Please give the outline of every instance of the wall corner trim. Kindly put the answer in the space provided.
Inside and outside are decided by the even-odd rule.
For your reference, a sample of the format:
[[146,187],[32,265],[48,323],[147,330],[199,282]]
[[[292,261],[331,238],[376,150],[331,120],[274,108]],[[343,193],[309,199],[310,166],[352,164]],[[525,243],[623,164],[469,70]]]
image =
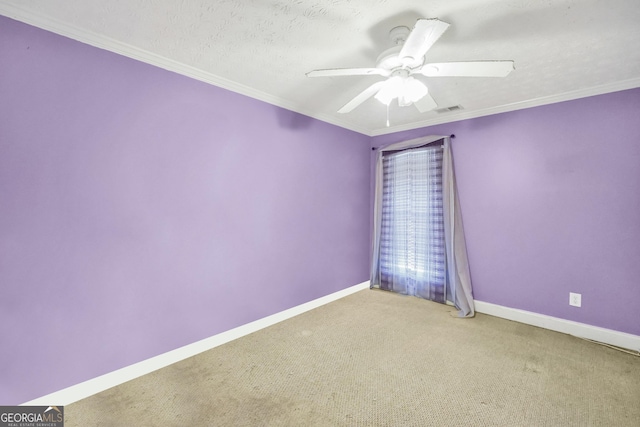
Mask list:
[[555,331],[607,344],[640,352],[640,336],[572,321],[550,316],[513,308],[498,305],[486,302],[476,300],[474,303],[477,312]]
[[274,314],[196,342],[125,367],[27,402],[21,405],[48,405],[52,402],[62,406],[67,405],[157,370],[257,331],[352,294],[362,290],[369,289],[370,283],[367,281]]

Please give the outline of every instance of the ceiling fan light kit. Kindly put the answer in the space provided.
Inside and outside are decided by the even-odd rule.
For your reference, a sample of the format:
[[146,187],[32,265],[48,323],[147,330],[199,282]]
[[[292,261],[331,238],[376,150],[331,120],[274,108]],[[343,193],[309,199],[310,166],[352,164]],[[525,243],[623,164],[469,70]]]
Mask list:
[[373,96],[384,105],[389,105],[397,97],[399,106],[408,106],[412,104],[428,94],[428,90],[425,84],[410,76],[395,75],[384,82],[384,86]]
[[510,60],[498,61],[477,61],[434,63],[425,63],[425,54],[448,28],[450,24],[436,19],[419,19],[412,31],[406,26],[393,27],[388,36],[397,45],[379,54],[374,68],[331,69],[315,70],[306,74],[310,77],[326,77],[364,75],[378,75],[386,78],[386,80],[374,83],[338,110],[339,113],[348,113],[368,99],[373,97],[388,107],[393,100],[397,98],[399,107],[414,105],[421,114],[433,110],[438,106],[431,96],[425,83],[413,77],[415,75],[423,77],[506,77],[514,68],[514,62]]

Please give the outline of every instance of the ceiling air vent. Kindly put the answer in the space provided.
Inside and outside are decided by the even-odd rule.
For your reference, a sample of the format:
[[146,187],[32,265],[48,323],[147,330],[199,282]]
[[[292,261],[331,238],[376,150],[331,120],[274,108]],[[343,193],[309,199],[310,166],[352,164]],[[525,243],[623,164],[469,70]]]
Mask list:
[[459,105],[455,105],[455,106],[446,107],[444,108],[440,108],[435,110],[438,114],[456,111],[464,109],[463,108],[463,107]]

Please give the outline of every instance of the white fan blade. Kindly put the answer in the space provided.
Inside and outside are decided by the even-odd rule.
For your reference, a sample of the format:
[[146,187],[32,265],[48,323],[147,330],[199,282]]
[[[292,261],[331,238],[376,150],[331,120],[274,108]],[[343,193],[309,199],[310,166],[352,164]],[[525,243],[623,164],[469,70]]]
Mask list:
[[383,81],[377,82],[370,86],[338,110],[338,113],[347,113],[351,111],[365,101],[377,93],[387,81]]
[[420,60],[431,47],[448,28],[450,24],[444,22],[437,19],[419,19],[404,44],[399,54],[400,59],[409,58],[412,60]]
[[368,75],[380,75],[386,77],[390,75],[390,71],[384,69],[378,68],[347,68],[343,69],[330,69],[314,70],[305,74],[309,77],[324,77],[345,76]]
[[433,98],[428,94],[426,94],[426,95],[414,103],[415,107],[422,113],[430,111],[436,108],[437,104]]
[[435,63],[425,64],[420,70],[415,71],[428,77],[506,77],[514,68],[514,61],[483,61],[461,62]]

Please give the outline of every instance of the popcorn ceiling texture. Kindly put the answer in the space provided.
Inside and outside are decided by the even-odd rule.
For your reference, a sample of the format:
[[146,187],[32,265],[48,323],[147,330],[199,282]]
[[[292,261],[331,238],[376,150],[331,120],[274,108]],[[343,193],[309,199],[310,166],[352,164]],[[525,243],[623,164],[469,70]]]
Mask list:
[[[640,50],[629,48],[640,43],[640,11],[635,0],[537,2],[529,0],[514,0],[509,2],[466,0],[461,1],[435,0],[428,2],[375,0],[305,0],[289,1],[267,0],[179,0],[37,0],[29,1],[0,1],[0,9],[19,10],[26,23],[38,16],[72,29],[81,41],[88,33],[134,46],[139,50],[195,68],[209,75],[232,81],[279,105],[317,117],[341,122],[347,127],[373,132],[384,128],[386,108],[372,99],[348,115],[337,115],[338,108],[380,77],[307,78],[304,73],[319,68],[365,67],[374,66],[377,55],[392,44],[386,35],[396,25],[412,26],[419,17],[438,17],[453,25],[427,54],[427,60],[432,62],[501,59],[515,60],[516,71],[505,78],[423,78],[440,107],[462,104],[466,113],[640,78]],[[394,125],[418,124],[441,116],[434,112],[420,114],[413,108],[401,108],[391,107],[391,120]]]

